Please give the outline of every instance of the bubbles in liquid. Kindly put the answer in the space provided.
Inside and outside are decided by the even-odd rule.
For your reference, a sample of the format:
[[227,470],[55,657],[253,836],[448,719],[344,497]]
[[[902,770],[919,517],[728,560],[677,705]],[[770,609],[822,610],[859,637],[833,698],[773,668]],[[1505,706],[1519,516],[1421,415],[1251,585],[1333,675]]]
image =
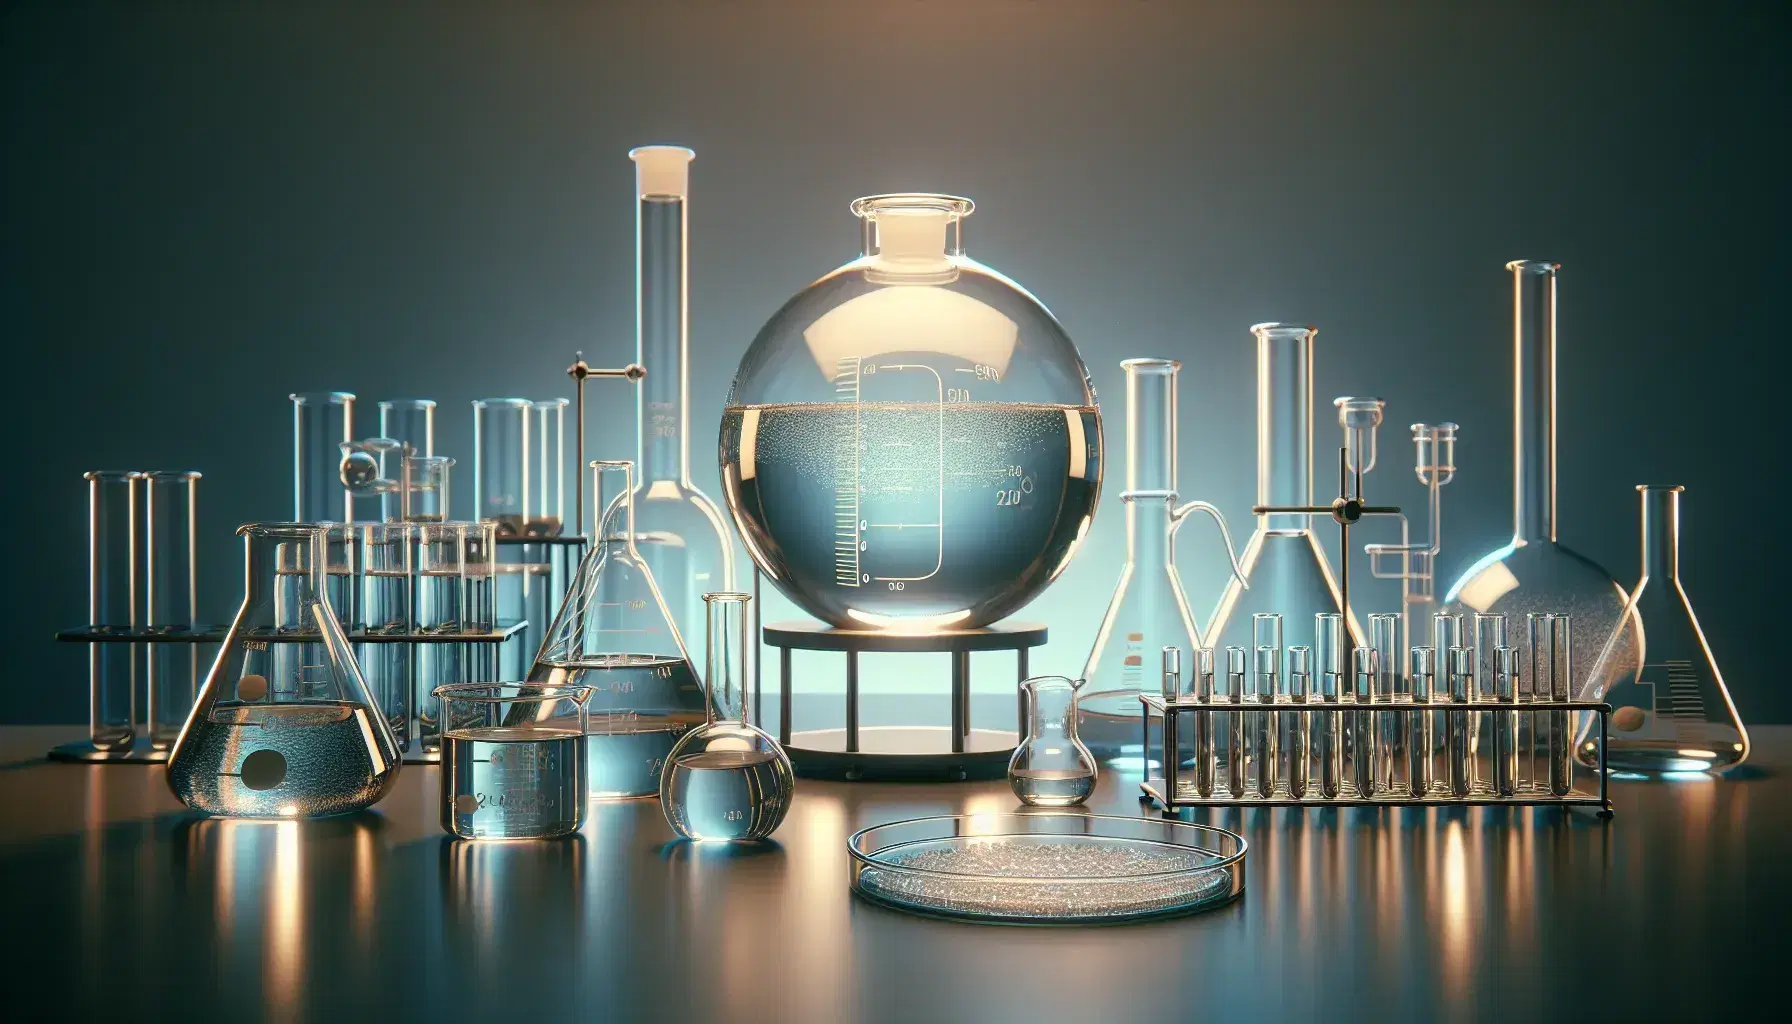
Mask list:
[[685,659],[659,656],[618,654],[569,663],[538,663],[528,676],[534,682],[591,686],[594,692],[589,700],[588,755],[589,796],[594,799],[650,796],[659,793],[660,771],[675,742],[689,729],[703,722],[703,696],[694,671]]
[[191,754],[169,764],[170,782],[177,795],[192,807],[212,814],[249,817],[311,817],[359,810],[379,800],[396,776],[398,763],[385,761],[375,744],[368,710],[356,703],[336,701],[279,704],[218,702],[207,715],[190,722],[187,740]]
[[442,821],[444,830],[466,838],[542,838],[568,834],[583,824],[587,739],[576,730],[530,725],[473,727],[444,733],[442,769]]
[[1092,407],[989,403],[866,403],[734,406],[724,411],[722,454],[733,516],[779,588],[808,612],[836,625],[862,628],[892,619],[939,618],[946,625],[969,627],[987,624],[1023,606],[1062,570],[1093,513],[1099,490],[1101,442],[1099,413]]
[[752,840],[764,838],[777,828],[787,813],[794,790],[794,778],[788,761],[772,750],[709,750],[682,754],[673,761],[664,791],[664,808],[669,822],[681,835],[698,840]]

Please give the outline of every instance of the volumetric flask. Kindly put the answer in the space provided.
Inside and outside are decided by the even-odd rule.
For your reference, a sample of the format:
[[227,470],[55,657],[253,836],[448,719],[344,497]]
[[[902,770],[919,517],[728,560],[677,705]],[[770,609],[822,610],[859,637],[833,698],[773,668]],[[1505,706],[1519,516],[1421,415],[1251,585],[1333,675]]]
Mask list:
[[593,461],[596,520],[589,548],[529,673],[530,681],[591,686],[588,766],[591,798],[647,797],[659,793],[661,769],[679,736],[705,721],[705,699],[693,667],[652,574],[636,548],[633,515],[632,462]]
[[1083,693],[1079,701],[1081,737],[1098,759],[1109,763],[1135,755],[1148,761],[1150,754],[1140,749],[1140,692],[1160,686],[1154,675],[1164,646],[1196,650],[1203,646],[1175,562],[1174,541],[1181,526],[1194,511],[1206,512],[1218,523],[1230,557],[1232,544],[1222,515],[1206,502],[1177,503],[1177,361],[1160,359],[1133,359],[1122,362],[1127,382],[1127,488],[1121,497],[1126,517],[1127,556],[1083,670]]
[[587,780],[586,705],[591,693],[590,687],[525,683],[465,683],[436,688],[433,694],[443,709],[445,727],[441,769],[441,822],[445,831],[466,839],[538,839],[562,836],[577,831],[585,821]]
[[340,444],[353,440],[353,409],[356,395],[346,392],[290,394],[294,417],[294,447],[295,519],[301,522],[344,522],[353,520],[352,500],[342,483],[340,472]]
[[499,537],[512,538],[523,536],[525,513],[532,503],[531,427],[532,403],[522,398],[491,398],[473,401],[475,462],[473,468],[476,517],[497,521]]
[[[197,484],[202,475],[194,471],[151,471],[144,476],[147,596],[146,601],[147,628],[153,632],[187,633],[197,621],[195,544]],[[147,722],[152,745],[159,750],[173,744],[198,694],[199,645],[185,642],[147,644],[148,702]]]
[[907,193],[858,199],[851,209],[860,222],[862,255],[798,292],[761,330],[740,364],[725,409],[721,438],[724,495],[752,558],[781,591],[810,614],[842,628],[966,628],[984,626],[1023,607],[1064,570],[1096,508],[1102,469],[1102,426],[1086,367],[1060,323],[1029,292],[964,254],[963,223],[974,207],[967,198]]
[[[1624,612],[1625,594],[1608,571],[1557,541],[1556,446],[1556,290],[1558,263],[1525,259],[1507,264],[1514,277],[1515,418],[1514,425],[1514,534],[1512,540],[1474,563],[1445,595],[1446,611],[1499,613],[1516,623],[1529,613],[1571,614],[1581,635],[1603,639],[1616,633]],[[1600,653],[1596,643],[1582,644],[1575,654],[1576,697],[1599,700],[1615,680],[1634,674],[1641,654],[1634,629],[1620,635],[1609,658],[1595,670]]]
[[[1610,770],[1651,773],[1725,768],[1742,762],[1749,753],[1749,738],[1681,582],[1679,572],[1680,486],[1639,485],[1642,507],[1642,565],[1640,578],[1629,598],[1625,617],[1605,644],[1602,659],[1622,658],[1622,646],[1633,632],[1642,639],[1641,670],[1618,675],[1603,699],[1613,707],[1604,766]],[[1586,764],[1597,765],[1597,732],[1584,728],[1577,752]]]
[[1082,804],[1093,791],[1099,773],[1095,758],[1077,735],[1077,681],[1060,676],[1031,677],[1021,685],[1026,707],[1026,733],[1008,764],[1008,781],[1016,796],[1026,805],[1058,807]]
[[[752,598],[747,594],[715,593],[703,595],[709,612],[706,641],[709,698],[705,724],[685,734],[671,750],[660,784],[661,807],[670,826],[682,837],[694,840],[758,841],[771,834],[784,820],[794,793],[794,771],[788,756],[774,738],[749,723],[750,705],[745,693],[749,659],[756,648],[747,628],[746,609]],[[736,720],[717,720],[720,708],[739,708]]]
[[166,776],[172,792],[191,808],[213,814],[246,817],[311,817],[360,810],[378,801],[388,790],[400,768],[400,752],[391,728],[370,693],[328,597],[329,531],[309,524],[279,523],[244,525],[247,593],[196,703],[170,753]]

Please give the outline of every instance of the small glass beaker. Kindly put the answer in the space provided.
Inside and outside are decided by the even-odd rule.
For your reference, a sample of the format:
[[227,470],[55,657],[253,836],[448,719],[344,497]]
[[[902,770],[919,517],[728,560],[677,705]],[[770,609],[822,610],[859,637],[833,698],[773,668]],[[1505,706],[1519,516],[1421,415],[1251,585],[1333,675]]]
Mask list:
[[1022,685],[1027,711],[1027,733],[1009,761],[1008,780],[1016,796],[1026,805],[1061,807],[1084,803],[1094,789],[1098,774],[1095,758],[1077,736],[1077,690],[1081,682],[1061,676],[1041,676],[1026,680]]
[[450,470],[456,460],[445,456],[407,456],[402,461],[398,486],[400,501],[400,517],[403,521],[426,523],[439,523],[448,520]]
[[463,683],[437,687],[432,693],[443,709],[445,727],[441,771],[441,819],[443,830],[464,839],[544,839],[572,834],[584,824],[587,805],[587,702],[593,690],[590,686],[531,683]]

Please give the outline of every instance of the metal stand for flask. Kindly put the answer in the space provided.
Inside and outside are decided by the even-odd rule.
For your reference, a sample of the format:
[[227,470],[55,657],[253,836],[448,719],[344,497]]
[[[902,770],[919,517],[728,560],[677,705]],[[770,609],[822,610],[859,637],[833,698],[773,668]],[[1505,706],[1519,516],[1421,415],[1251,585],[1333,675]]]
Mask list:
[[[1024,726],[1024,707],[1020,707],[1015,731],[973,728],[971,709],[971,653],[1012,650],[1017,658],[1017,684],[1028,677],[1029,650],[1046,643],[1047,628],[1037,623],[1007,622],[983,628],[906,634],[833,628],[811,623],[783,622],[764,625],[759,631],[764,644],[779,651],[779,737],[799,776],[852,781],[905,780],[958,781],[1003,778]],[[945,653],[951,655],[950,726],[865,726],[861,724],[859,656],[873,653]],[[792,652],[798,650],[845,654],[844,728],[793,731]],[[753,696],[755,717],[763,725],[762,688],[756,671]]]
[[[1595,807],[1602,818],[1612,817],[1605,761],[1610,704],[1588,701],[1534,700],[1525,704],[1489,704],[1470,698],[1466,705],[1442,700],[1417,703],[1410,692],[1365,705],[1344,697],[1342,685],[1336,701],[1294,703],[1285,695],[1264,700],[1255,694],[1204,700],[1185,695],[1171,700],[1156,694],[1140,694],[1142,750],[1153,750],[1151,731],[1154,718],[1160,722],[1163,775],[1140,782],[1142,803],[1159,805],[1167,818],[1186,806],[1319,806],[1542,805]],[[1271,794],[1231,793],[1214,783],[1217,771],[1196,772],[1199,783],[1189,782],[1181,762],[1181,718],[1193,718],[1196,735],[1217,736],[1216,717],[1226,715],[1263,714],[1262,707],[1312,716],[1316,733],[1332,715],[1339,719],[1369,710],[1375,715],[1404,717],[1412,727],[1422,716],[1465,712],[1467,706],[1503,713],[1590,713],[1597,716],[1597,760],[1579,774],[1596,780],[1591,783],[1575,782],[1572,765],[1581,763],[1569,753],[1569,783],[1561,791],[1535,787],[1502,794],[1473,790],[1457,793],[1440,789],[1391,786],[1387,792],[1371,795],[1326,795],[1317,778],[1299,795],[1281,787]],[[1402,510],[1394,506],[1371,506],[1363,503],[1361,470],[1351,477],[1348,448],[1342,448],[1339,460],[1339,497],[1327,506],[1257,506],[1252,514],[1280,513],[1327,514],[1339,525],[1341,538],[1340,599],[1344,621],[1338,672],[1348,674],[1355,658],[1349,595],[1349,528],[1364,516],[1399,516]],[[1379,733],[1380,721],[1369,732]],[[1278,771],[1285,780],[1293,773]],[[1337,733],[1345,732],[1340,720]]]

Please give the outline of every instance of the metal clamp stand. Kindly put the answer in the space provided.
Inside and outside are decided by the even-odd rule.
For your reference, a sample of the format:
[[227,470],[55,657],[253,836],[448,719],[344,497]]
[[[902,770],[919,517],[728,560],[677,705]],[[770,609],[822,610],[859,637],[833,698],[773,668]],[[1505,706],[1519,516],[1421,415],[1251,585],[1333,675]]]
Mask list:
[[638,385],[648,372],[642,365],[632,363],[620,368],[593,368],[584,361],[580,351],[575,353],[575,361],[566,371],[575,383],[575,414],[576,424],[575,447],[575,515],[577,526],[574,532],[582,531],[587,526],[583,513],[585,459],[584,455],[585,421],[584,384],[589,377],[625,379]]

